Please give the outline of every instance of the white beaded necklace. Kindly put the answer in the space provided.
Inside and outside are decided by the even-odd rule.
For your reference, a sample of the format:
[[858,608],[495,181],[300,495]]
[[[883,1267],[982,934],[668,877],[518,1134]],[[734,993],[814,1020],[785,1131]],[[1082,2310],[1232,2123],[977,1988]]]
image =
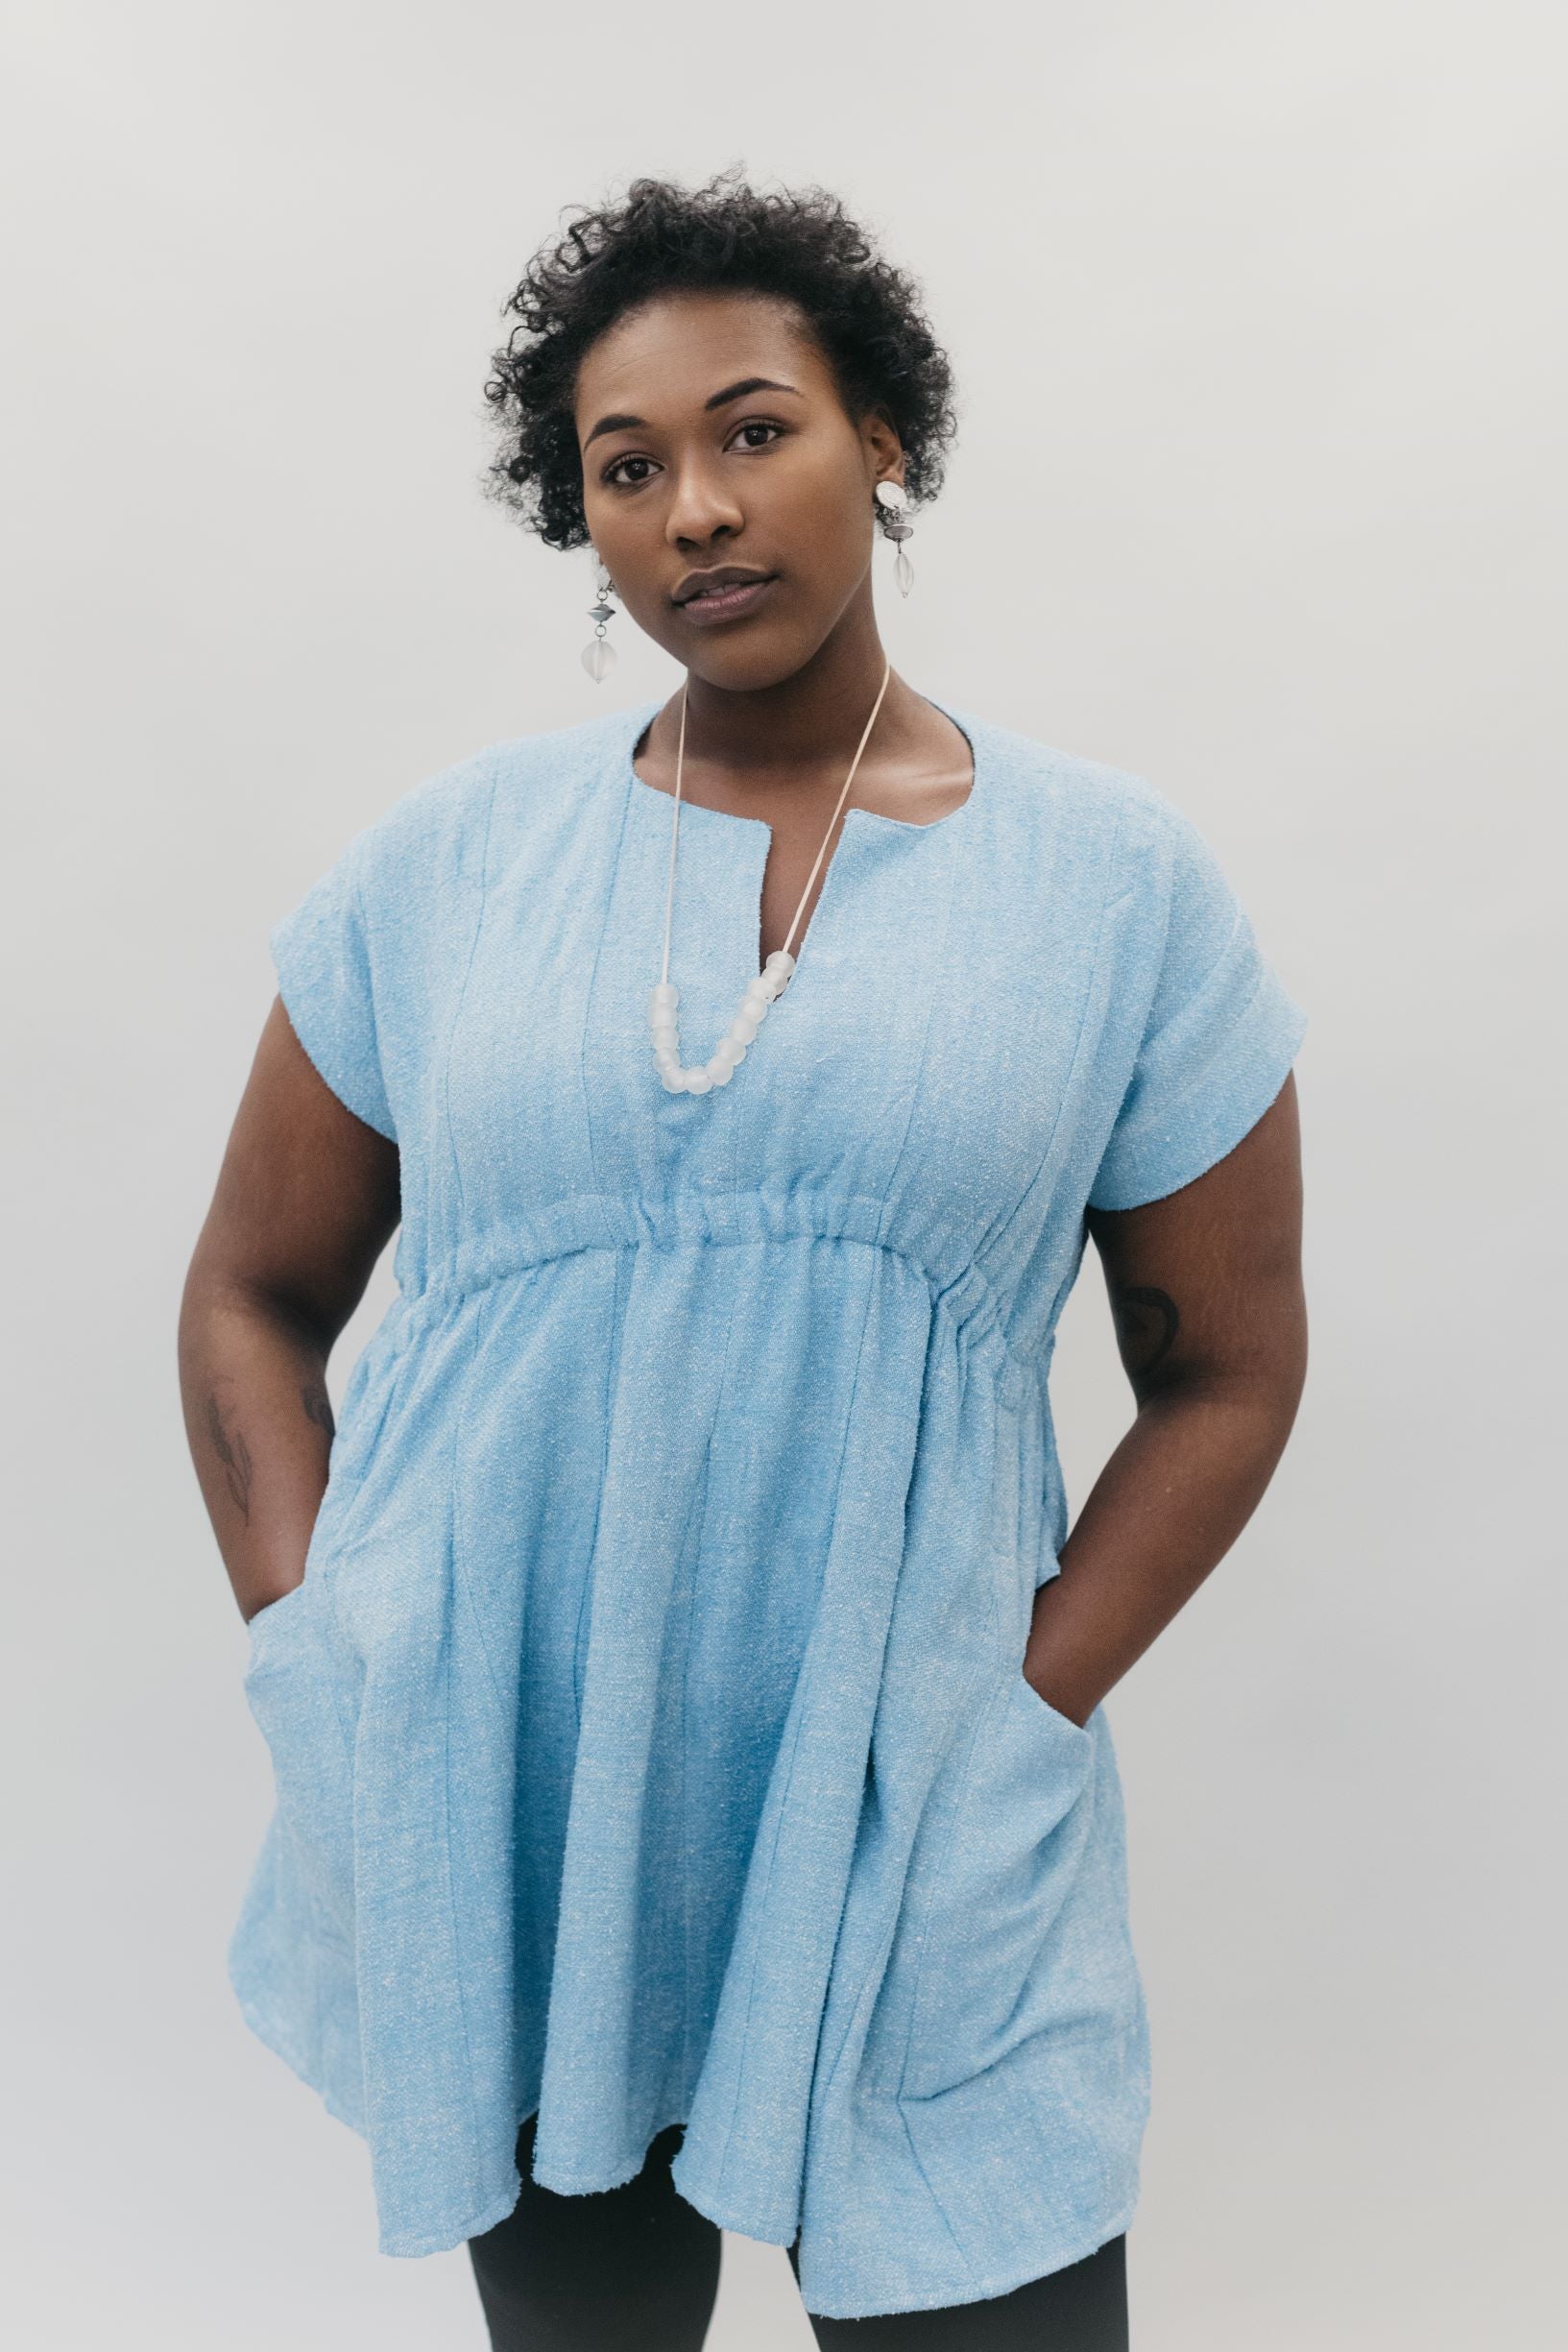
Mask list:
[[677,1010],[679,992],[668,977],[675,870],[686,726],[687,691],[683,685],[664,931],[662,977],[650,994],[649,1018],[655,1062],[665,1091],[703,1094],[729,1082],[773,1003],[784,991],[797,961],[788,950],[892,675],[890,660],[872,712],[786,935],[784,947],[770,954],[761,972],[748,983],[737,1013],[707,1062],[687,1067],[681,1064]]

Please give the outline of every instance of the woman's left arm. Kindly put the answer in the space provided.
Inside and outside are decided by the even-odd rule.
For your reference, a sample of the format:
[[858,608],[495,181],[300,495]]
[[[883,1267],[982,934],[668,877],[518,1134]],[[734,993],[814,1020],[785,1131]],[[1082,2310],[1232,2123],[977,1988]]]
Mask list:
[[1135,1420],[1103,1467],[1060,1551],[1060,1572],[1038,1588],[1024,1664],[1025,1678],[1049,1704],[1080,1725],[1182,1607],[1234,1542],[1267,1487],[1296,1416],[1307,1366],[1307,1319],[1301,1269],[1302,1183],[1294,1075],[1238,1146],[1200,1176],[1166,1197],[1124,1211],[1085,1211],[1106,1277],[1121,1355],[1138,1403]]

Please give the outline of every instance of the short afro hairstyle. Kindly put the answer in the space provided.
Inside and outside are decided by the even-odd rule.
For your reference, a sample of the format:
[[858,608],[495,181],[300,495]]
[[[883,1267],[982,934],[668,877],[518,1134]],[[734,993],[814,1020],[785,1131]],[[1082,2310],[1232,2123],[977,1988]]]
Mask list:
[[590,346],[621,315],[671,290],[731,289],[785,298],[796,304],[829,362],[849,415],[884,405],[904,446],[905,484],[911,507],[933,498],[942,482],[946,448],[956,432],[951,368],[924,315],[918,283],[877,255],[866,232],[847,216],[839,198],[819,187],[760,193],[731,165],[695,190],[649,176],[633,179],[622,202],[605,209],[577,208],[560,240],[540,250],[501,310],[519,318],[483,388],[497,436],[495,457],[480,479],[485,495],[514,512],[550,546],[563,551],[590,545],[573,405],[577,371]]

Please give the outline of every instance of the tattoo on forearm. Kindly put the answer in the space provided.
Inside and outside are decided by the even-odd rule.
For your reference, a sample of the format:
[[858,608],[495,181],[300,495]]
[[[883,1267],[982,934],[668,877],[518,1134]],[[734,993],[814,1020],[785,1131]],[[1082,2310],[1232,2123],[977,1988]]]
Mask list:
[[1175,1303],[1166,1292],[1155,1287],[1122,1286],[1114,1294],[1113,1312],[1121,1353],[1129,1373],[1145,1375],[1156,1367],[1172,1346],[1180,1324]]
[[329,1438],[335,1433],[335,1422],[328,1393],[324,1383],[318,1380],[302,1386],[300,1393],[305,1416],[308,1420],[324,1429]]
[[216,1392],[209,1394],[206,1412],[208,1430],[215,1452],[224,1468],[227,1487],[247,1524],[253,1473],[252,1458],[242,1434],[236,1430],[231,1439],[225,1429]]

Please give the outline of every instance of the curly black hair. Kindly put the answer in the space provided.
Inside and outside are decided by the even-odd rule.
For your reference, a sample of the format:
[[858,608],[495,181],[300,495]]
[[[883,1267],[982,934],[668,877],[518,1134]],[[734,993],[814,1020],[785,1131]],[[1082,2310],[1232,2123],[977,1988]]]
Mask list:
[[817,337],[850,415],[884,404],[905,450],[905,485],[911,507],[933,498],[943,479],[945,449],[956,431],[951,367],[923,312],[917,281],[880,257],[836,196],[817,186],[769,192],[753,189],[733,163],[696,190],[648,176],[632,180],[623,201],[604,209],[578,208],[559,242],[540,250],[500,311],[519,317],[483,390],[498,434],[495,455],[480,480],[485,494],[520,517],[549,546],[564,550],[589,545],[573,403],[578,368],[588,349],[621,314],[664,292],[695,288],[755,291],[793,300]]

